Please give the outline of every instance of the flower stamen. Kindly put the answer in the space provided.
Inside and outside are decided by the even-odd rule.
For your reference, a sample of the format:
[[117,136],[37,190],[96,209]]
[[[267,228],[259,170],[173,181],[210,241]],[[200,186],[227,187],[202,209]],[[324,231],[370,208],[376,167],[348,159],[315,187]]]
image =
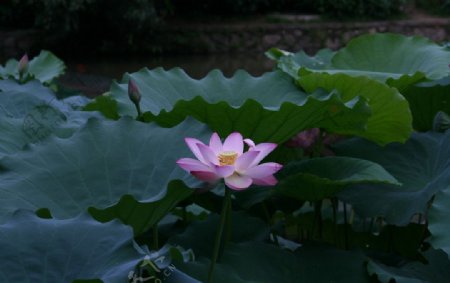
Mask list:
[[229,165],[233,165],[235,162],[238,156],[238,155],[236,152],[232,151],[223,151],[225,152],[221,152],[218,156],[218,158],[220,166]]

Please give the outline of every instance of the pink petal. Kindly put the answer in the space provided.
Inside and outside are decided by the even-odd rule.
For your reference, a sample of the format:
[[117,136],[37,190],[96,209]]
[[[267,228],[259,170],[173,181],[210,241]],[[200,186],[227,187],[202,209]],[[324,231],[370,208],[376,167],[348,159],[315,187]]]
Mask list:
[[206,164],[210,164],[219,165],[218,159],[216,155],[211,148],[203,144],[197,143],[197,146],[203,158],[206,162]]
[[203,181],[210,182],[214,182],[221,178],[220,177],[216,175],[216,174],[212,172],[200,171],[192,171],[191,174],[197,178]]
[[202,142],[194,138],[185,138],[185,141],[188,146],[193,153],[197,159],[206,164],[208,164],[199,150],[197,144],[203,144]]
[[253,167],[250,168],[245,171],[245,174],[253,179],[262,179],[268,176],[272,175],[277,172],[282,168],[282,165],[272,162],[268,162],[270,163],[264,163],[257,166]]
[[260,153],[259,151],[247,151],[237,158],[235,165],[237,171],[241,171],[245,172],[253,162],[255,159]]
[[183,169],[189,172],[194,171],[206,171],[213,172],[213,168],[208,167],[208,166],[201,162],[195,159],[189,158],[181,158],[183,159],[179,159],[176,163]]
[[255,148],[255,142],[254,144],[253,140],[249,139],[245,139],[242,141],[248,145],[249,149],[249,150],[253,150],[254,146]]
[[222,178],[225,178],[230,176],[234,173],[235,169],[234,166],[230,165],[226,165],[224,166],[215,166],[215,170],[216,174]]
[[261,179],[253,179],[253,183],[256,185],[265,186],[272,186],[276,185],[278,181],[277,180],[272,174]]
[[257,145],[256,145],[253,150],[257,151],[261,152],[260,153],[257,158],[253,161],[252,166],[254,166],[256,165],[270,153],[277,147],[277,144],[273,143],[261,143]]
[[240,156],[243,152],[243,138],[241,134],[237,132],[234,132],[229,135],[224,142],[223,147],[223,151],[233,151],[239,154]]
[[226,178],[225,179],[225,184],[230,188],[234,190],[242,190],[247,188],[252,184],[252,180],[250,177],[246,176],[242,176],[237,174],[234,174]]
[[222,143],[220,139],[220,138],[217,133],[213,133],[210,139],[209,146],[213,151],[217,156],[222,150]]

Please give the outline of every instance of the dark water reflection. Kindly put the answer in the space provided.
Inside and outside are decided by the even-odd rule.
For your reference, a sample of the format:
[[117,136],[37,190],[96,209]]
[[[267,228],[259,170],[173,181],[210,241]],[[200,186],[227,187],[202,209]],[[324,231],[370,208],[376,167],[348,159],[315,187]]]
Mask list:
[[67,62],[69,73],[77,73],[102,76],[114,79],[121,79],[124,72],[134,72],[144,67],[152,69],[158,67],[162,67],[166,69],[177,67],[184,69],[187,74],[194,78],[202,78],[209,72],[214,69],[221,69],[226,76],[231,76],[236,70],[241,69],[247,70],[252,75],[257,76],[273,69],[274,63],[263,55],[227,54],[215,54],[213,55],[166,56],[154,57],[155,56],[128,58],[117,57],[111,58],[95,59],[72,61]]

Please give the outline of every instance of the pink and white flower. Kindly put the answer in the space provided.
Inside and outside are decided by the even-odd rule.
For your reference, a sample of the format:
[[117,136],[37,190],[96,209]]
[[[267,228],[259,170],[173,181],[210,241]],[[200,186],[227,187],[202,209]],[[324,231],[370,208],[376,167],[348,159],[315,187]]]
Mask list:
[[[251,184],[270,186],[276,185],[277,181],[273,174],[281,169],[282,165],[272,162],[259,164],[267,155],[275,149],[277,145],[273,143],[262,143],[255,145],[253,141],[249,139],[244,139],[240,133],[234,132],[227,137],[223,144],[216,132],[210,138],[209,146],[194,138],[184,138],[187,144],[197,159],[187,158],[181,158],[176,163],[183,169],[189,172],[197,178],[203,181],[214,182],[223,178],[228,187],[235,190],[242,190],[248,188]],[[249,150],[244,153],[244,144],[248,144]]]

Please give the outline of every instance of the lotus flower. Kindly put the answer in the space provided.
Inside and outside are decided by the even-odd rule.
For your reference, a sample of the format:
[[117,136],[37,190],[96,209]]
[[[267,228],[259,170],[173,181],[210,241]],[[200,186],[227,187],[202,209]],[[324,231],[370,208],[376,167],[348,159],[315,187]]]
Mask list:
[[[281,169],[282,165],[272,162],[260,164],[261,160],[276,148],[277,145],[273,143],[263,143],[255,145],[253,141],[249,139],[244,139],[240,133],[234,132],[227,137],[222,145],[222,143],[217,133],[213,134],[210,139],[209,146],[194,138],[184,138],[187,144],[197,159],[187,158],[178,159],[177,163],[180,167],[189,172],[194,176],[202,181],[213,182],[217,181],[223,178],[227,186],[234,190],[242,190],[248,188],[251,184],[270,186],[275,185],[277,181],[273,174]],[[249,150],[244,153],[244,144],[248,144]]]

